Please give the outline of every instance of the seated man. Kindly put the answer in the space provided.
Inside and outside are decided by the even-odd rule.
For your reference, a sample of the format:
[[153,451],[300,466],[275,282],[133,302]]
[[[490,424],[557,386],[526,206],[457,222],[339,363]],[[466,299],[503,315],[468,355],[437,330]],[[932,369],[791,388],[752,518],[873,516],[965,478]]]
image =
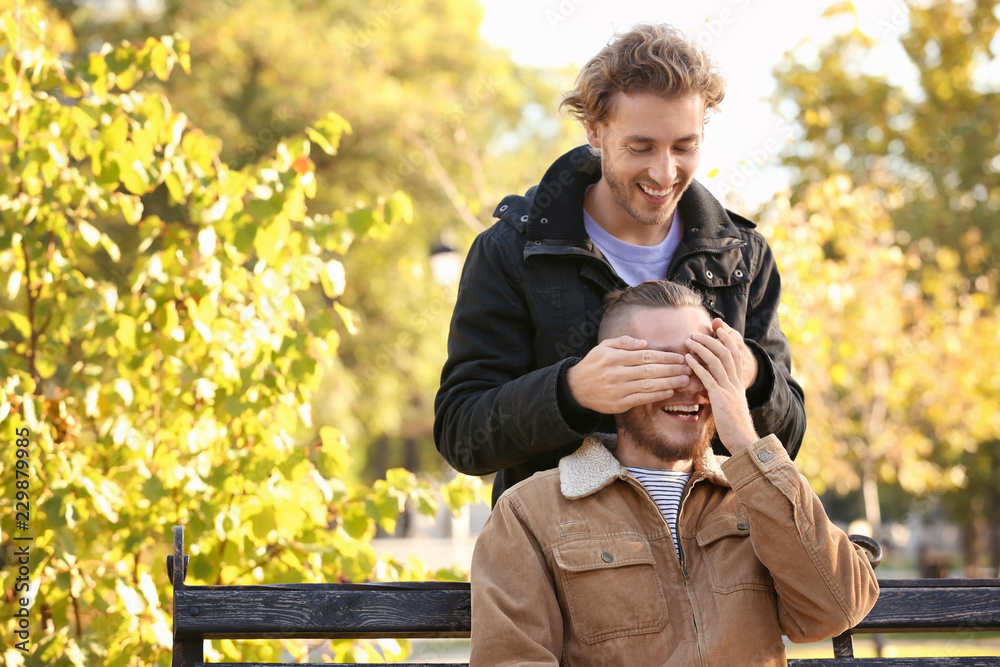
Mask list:
[[[795,642],[815,641],[836,635],[861,621],[878,598],[878,582],[864,553],[830,522],[820,502],[775,436],[757,437],[745,395],[738,332],[712,321],[696,293],[672,282],[646,282],[611,295],[600,328],[600,344],[648,342],[648,348],[678,355],[674,363],[686,363],[698,379],[667,400],[616,415],[617,436],[592,435],[554,470],[537,473],[501,495],[476,545],[472,565],[472,665],[785,665],[782,633]],[[714,456],[710,444],[715,431],[732,457]]]

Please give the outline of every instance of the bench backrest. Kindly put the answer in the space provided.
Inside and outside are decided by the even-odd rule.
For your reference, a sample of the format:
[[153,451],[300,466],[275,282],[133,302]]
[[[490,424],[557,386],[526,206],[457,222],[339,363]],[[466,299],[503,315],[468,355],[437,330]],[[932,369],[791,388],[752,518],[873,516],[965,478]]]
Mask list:
[[[174,555],[167,560],[173,586],[174,642],[173,667],[195,667],[203,664],[203,641],[207,639],[356,638],[468,638],[471,630],[471,600],[469,583],[421,582],[370,584],[290,584],[234,586],[189,586],[184,583],[186,560],[182,527],[174,527]],[[836,658],[853,658],[852,632],[949,632],[1000,631],[1000,579],[880,580],[881,592],[873,611],[851,631],[833,640]],[[798,660],[788,664],[810,665],[831,664],[916,664],[885,659],[856,661]],[[960,665],[1000,665],[1000,658],[951,658],[939,664]]]

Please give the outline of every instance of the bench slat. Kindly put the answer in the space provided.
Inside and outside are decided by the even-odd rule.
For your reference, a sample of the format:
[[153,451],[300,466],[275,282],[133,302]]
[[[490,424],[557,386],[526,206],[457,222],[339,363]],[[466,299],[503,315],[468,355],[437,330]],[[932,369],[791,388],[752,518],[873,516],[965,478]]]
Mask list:
[[918,658],[846,658],[802,659],[788,660],[789,667],[931,667],[1000,667],[1000,657],[950,657],[944,658],[920,657]]
[[[920,657],[922,658],[835,658],[793,659],[788,661],[789,667],[962,667],[999,667],[1000,657],[967,657],[933,658]],[[281,663],[197,663],[194,667],[280,667]],[[468,663],[392,663],[405,667],[468,667]],[[338,667],[371,667],[371,663],[344,663]],[[300,663],[300,667],[329,667],[329,663]]]
[[202,637],[206,639],[289,638],[441,638],[468,637],[471,630],[471,600],[468,590],[362,590],[334,591],[324,587],[320,590],[270,590],[259,587],[195,587],[175,590],[175,635]]
[[1000,630],[1000,586],[976,588],[967,587],[925,586],[906,588],[883,586],[875,606],[865,619],[855,627],[855,632],[924,632],[929,631],[952,632]]

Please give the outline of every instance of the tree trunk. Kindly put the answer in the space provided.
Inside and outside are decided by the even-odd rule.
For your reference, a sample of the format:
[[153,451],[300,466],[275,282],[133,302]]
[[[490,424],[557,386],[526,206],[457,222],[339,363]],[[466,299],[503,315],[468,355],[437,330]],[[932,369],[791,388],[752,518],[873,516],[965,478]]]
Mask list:
[[991,473],[987,478],[994,481],[986,485],[986,514],[987,538],[990,561],[990,568],[994,577],[1000,577],[1000,489],[997,482],[1000,478],[1000,441],[995,441],[986,445],[990,453]]
[[870,457],[866,457],[862,465],[862,488],[866,520],[871,527],[873,538],[879,542],[882,538],[882,526],[877,476],[874,467],[874,463]]

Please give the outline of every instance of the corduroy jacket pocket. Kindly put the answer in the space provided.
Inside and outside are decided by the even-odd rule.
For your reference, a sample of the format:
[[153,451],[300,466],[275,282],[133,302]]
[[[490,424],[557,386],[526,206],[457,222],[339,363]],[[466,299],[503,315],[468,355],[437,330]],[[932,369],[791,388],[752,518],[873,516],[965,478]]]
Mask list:
[[566,542],[553,548],[553,555],[558,568],[558,585],[565,600],[573,633],[586,643],[594,643],[621,636],[644,634],[661,630],[667,622],[667,606],[650,545],[638,535],[631,534],[626,536],[614,535]]
[[773,591],[774,585],[770,574],[757,557],[750,538],[751,528],[748,518],[735,515],[725,515],[713,519],[697,532],[697,544],[702,549],[713,593],[728,593],[739,590],[751,589]]

